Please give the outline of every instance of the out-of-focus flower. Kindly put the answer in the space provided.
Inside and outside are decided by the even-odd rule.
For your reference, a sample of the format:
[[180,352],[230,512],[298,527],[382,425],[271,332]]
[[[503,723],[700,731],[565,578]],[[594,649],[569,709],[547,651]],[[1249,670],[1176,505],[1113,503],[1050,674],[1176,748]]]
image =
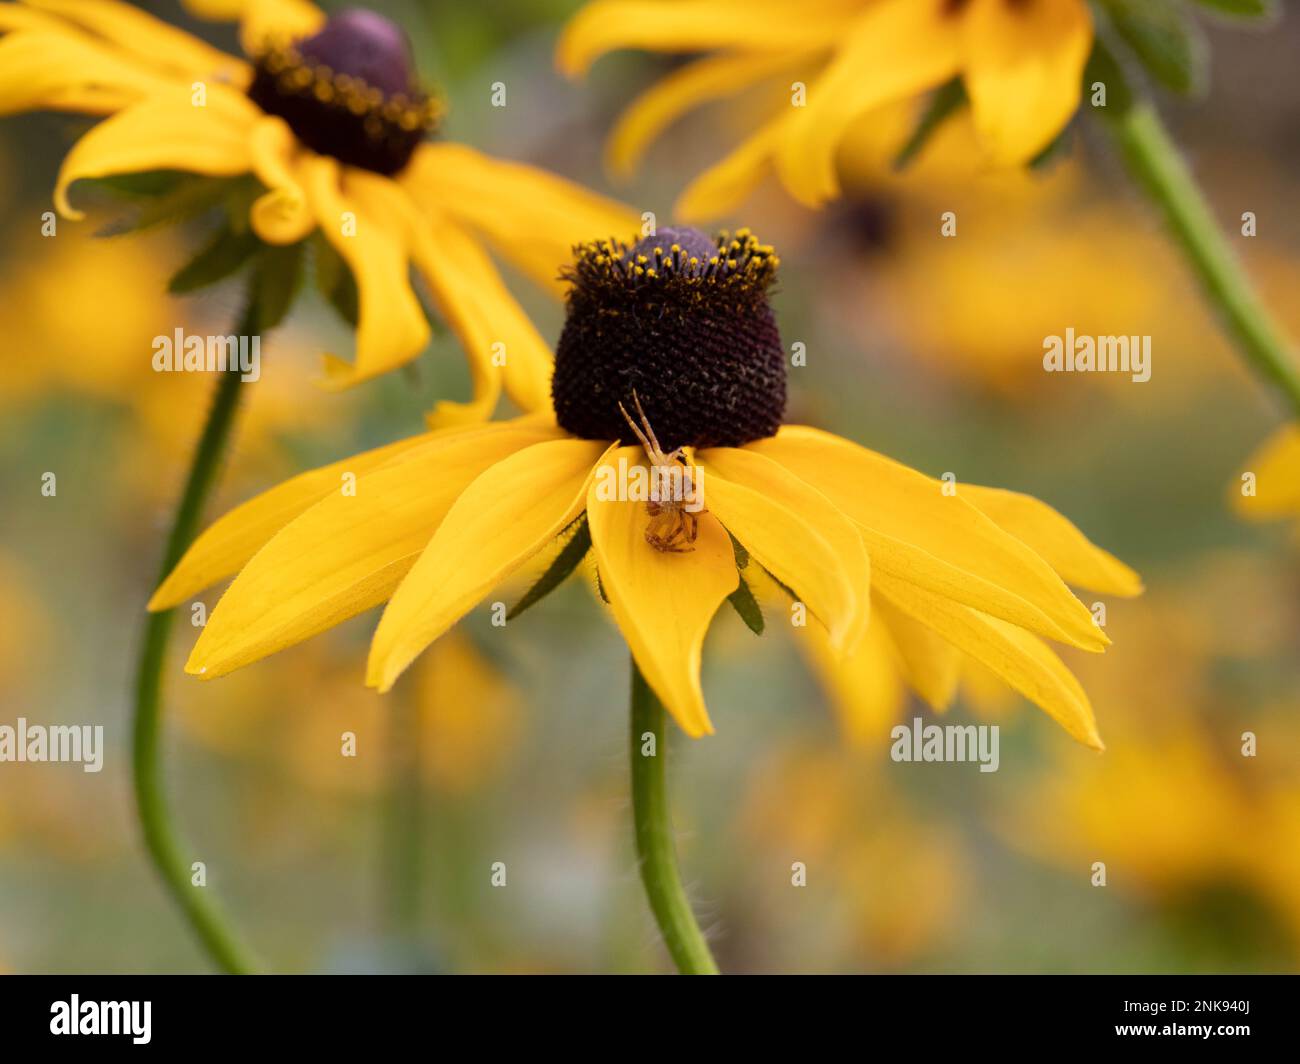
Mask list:
[[[1062,516],[1029,497],[973,487],[953,496],[940,482],[835,436],[805,426],[781,426],[785,402],[785,354],[767,298],[778,260],[747,231],[713,241],[697,230],[665,230],[632,246],[602,242],[584,246],[570,275],[568,318],[555,361],[554,420],[538,415],[496,425],[418,436],[295,478],[234,510],[202,535],[155,594],[152,609],[168,608],[237,570],[239,575],[219,603],[192,654],[186,671],[213,679],[302,640],[389,599],[371,647],[368,681],[385,691],[415,658],[512,572],[565,535],[577,562],[593,545],[602,589],[645,679],[689,735],[711,733],[699,679],[701,646],[713,615],[725,599],[750,595],[740,570],[751,558],[793,592],[840,653],[852,654],[868,631],[870,598],[878,597],[932,638],[949,642],[1031,695],[1079,741],[1100,745],[1090,706],[1078,683],[1039,635],[1095,652],[1110,642],[1058,574],[1102,569],[1101,556]],[[677,508],[648,503],[627,485],[651,468],[682,473],[701,486],[705,511],[686,490]],[[340,471],[356,473],[356,492],[339,494]]]
[[[791,913],[790,893],[814,893],[821,919],[815,928],[794,925],[802,951],[811,935],[827,936],[826,947],[846,966],[893,970],[907,965],[947,931],[962,907],[963,892],[970,875],[965,852],[954,830],[919,818],[900,795],[887,786],[880,773],[871,772],[845,752],[787,750],[758,766],[740,816],[747,851],[776,867],[776,874],[757,878],[763,887],[755,896],[771,915],[762,919],[766,941],[791,922],[774,915]],[[795,862],[802,865],[807,885],[795,889],[791,881]]]
[[[347,793],[371,793],[385,786],[395,717],[391,705],[352,679],[353,670],[327,644],[315,642],[308,653],[284,659],[280,669],[244,671],[231,679],[232,689],[218,691],[205,685],[186,687],[178,699],[178,716],[187,731],[209,748],[253,761],[275,760],[308,787]],[[401,696],[414,700],[414,715],[403,741],[415,744],[419,776],[430,788],[441,793],[460,794],[483,785],[511,754],[522,728],[520,696],[517,690],[487,662],[468,637],[455,631],[436,644],[413,672],[411,687]],[[345,753],[346,735],[356,740]]]
[[1300,895],[1295,842],[1300,825],[1300,796],[1293,773],[1297,734],[1293,726],[1258,726],[1259,758],[1242,757],[1242,737],[1180,706],[1174,714],[1131,700],[1124,713],[1107,715],[1111,744],[1105,759],[1060,758],[1007,817],[1006,835],[1019,846],[1085,878],[1095,861],[1106,864],[1107,885],[1173,911],[1212,907],[1200,920],[1225,921],[1217,907],[1228,903],[1237,911],[1250,904],[1264,909],[1265,918],[1288,929],[1293,956],[1300,955]]
[[[472,403],[442,409],[448,419],[489,415],[503,386],[525,410],[544,405],[551,364],[546,345],[504,284],[485,248],[485,243],[549,286],[573,241],[631,225],[627,210],[537,169],[487,158],[462,145],[428,142],[442,105],[419,88],[403,30],[375,13],[351,9],[329,18],[305,0],[262,3],[196,0],[189,6],[202,16],[241,19],[241,40],[249,61],[230,56],[132,6],[107,0],[34,0],[0,5],[0,113],[47,109],[109,116],[79,140],[62,164],[55,191],[56,205],[70,219],[83,217],[67,198],[76,180],[177,172],[217,179],[232,226],[205,252],[204,269],[267,246],[298,247],[317,231],[355,281],[356,358],[352,364],[328,357],[326,371],[335,384],[350,384],[414,359],[429,341],[430,327],[408,277],[412,263],[428,285],[436,305],[469,354],[475,389]],[[254,176],[253,195],[241,202],[234,179]],[[250,224],[256,240],[240,234]]]
[[1274,434],[1247,460],[1240,478],[1229,489],[1229,500],[1238,514],[1253,520],[1266,520],[1300,516],[1300,427],[1289,423]]
[[[1278,582],[1274,569],[1253,555],[1231,552],[1200,557],[1191,575],[1124,611],[1122,634],[1103,671],[1081,665],[1080,672],[1106,703],[1107,755],[1096,759],[1056,754],[1027,794],[1018,796],[1002,818],[1003,833],[1017,846],[1086,878],[1094,861],[1105,862],[1108,886],[1136,896],[1174,915],[1192,913],[1196,924],[1235,927],[1228,917],[1247,919],[1249,907],[1262,908],[1265,921],[1289,929],[1293,956],[1300,956],[1300,893],[1295,846],[1300,798],[1293,767],[1300,740],[1294,698],[1266,695],[1269,664],[1295,658],[1297,614],[1293,589]],[[1223,682],[1233,664],[1250,664],[1258,694]]]
[[675,209],[685,219],[709,218],[733,208],[763,174],[773,169],[794,198],[814,207],[840,195],[835,155],[861,116],[885,104],[917,96],[959,77],[969,100],[982,149],[994,164],[1017,165],[1032,159],[1055,138],[1079,106],[1082,72],[1092,46],[1093,24],[1084,0],[817,0],[796,5],[774,0],[594,0],[579,11],[560,39],[556,60],[565,74],[580,75],[601,54],[619,48],[708,54],[661,80],[630,106],[613,135],[609,154],[616,170],[631,170],[657,134],[688,110],[764,81],[787,86],[789,95],[757,131],[685,190]]

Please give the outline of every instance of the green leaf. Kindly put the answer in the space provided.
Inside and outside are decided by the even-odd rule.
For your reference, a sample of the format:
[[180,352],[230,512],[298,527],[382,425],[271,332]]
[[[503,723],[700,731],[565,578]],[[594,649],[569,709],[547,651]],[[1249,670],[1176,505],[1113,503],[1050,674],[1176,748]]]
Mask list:
[[313,238],[313,250],[315,265],[315,278],[318,289],[346,322],[355,330],[359,320],[359,294],[355,279],[348,265],[324,237],[317,233]]
[[750,556],[747,550],[728,529],[728,535],[731,541],[732,546],[735,559],[738,570],[744,570],[749,564]]
[[1195,0],[1201,6],[1231,17],[1251,19],[1274,18],[1278,15],[1280,7],[1276,0]]
[[284,246],[264,245],[258,255],[250,288],[257,303],[255,319],[258,333],[267,332],[276,327],[287,315],[301,284],[303,243]]
[[1183,0],[1104,0],[1115,30],[1128,44],[1144,67],[1157,82],[1178,93],[1188,95],[1200,92],[1204,87],[1207,77],[1208,49],[1202,32]]
[[168,283],[168,291],[174,294],[188,293],[218,282],[237,272],[259,248],[261,242],[250,232],[237,233],[224,226],[203,249],[189,262],[178,270]]
[[514,619],[560,586],[583,560],[591,546],[591,535],[585,511],[570,526],[574,531],[558,555],[545,572],[506,615],[507,621]]
[[178,224],[221,205],[229,190],[229,179],[186,176],[172,191],[149,198],[135,211],[110,222],[94,234],[100,237],[111,237],[140,232],[160,226]]
[[[1110,48],[1099,33],[1084,72],[1084,99],[1089,107],[1102,118],[1118,119],[1128,112],[1134,104],[1134,98],[1127,74]],[[1097,106],[1092,103],[1095,86],[1101,84],[1105,89],[1105,107]]]
[[748,627],[757,635],[762,635],[765,629],[765,621],[760,607],[743,575],[741,575],[736,590],[732,592],[728,599],[734,609]]
[[120,196],[134,198],[148,198],[171,193],[183,182],[192,179],[194,175],[179,171],[157,170],[129,174],[109,175],[104,177],[83,179],[89,184]]
[[932,95],[913,132],[893,161],[893,169],[901,171],[911,163],[935,132],[968,101],[961,78],[956,77],[937,89]]
[[1074,122],[1070,122],[1053,138],[1054,139],[1029,161],[1028,165],[1031,170],[1040,171],[1049,169],[1065,156],[1071,139],[1071,129]]

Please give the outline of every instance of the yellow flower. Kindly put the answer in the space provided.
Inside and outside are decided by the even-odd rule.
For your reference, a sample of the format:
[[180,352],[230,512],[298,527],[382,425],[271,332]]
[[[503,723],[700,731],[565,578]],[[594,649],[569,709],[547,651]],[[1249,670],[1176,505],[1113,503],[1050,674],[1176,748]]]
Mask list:
[[[568,317],[557,349],[552,416],[539,413],[503,423],[448,429],[401,441],[296,477],[238,507],[201,535],[152,599],[151,609],[165,609],[234,572],[240,573],[213,612],[186,666],[191,673],[213,678],[278,651],[387,600],[371,647],[367,682],[386,691],[410,663],[504,580],[562,536],[589,536],[603,593],[646,681],[690,736],[711,733],[699,676],[702,644],[713,615],[725,599],[748,593],[741,570],[756,564],[782,583],[840,653],[852,653],[868,635],[873,597],[970,655],[1045,705],[1075,738],[1099,746],[1092,710],[1076,680],[1038,636],[1097,652],[1110,642],[1053,567],[1073,561],[1072,527],[1046,506],[1014,495],[1006,504],[1036,546],[1007,531],[961,494],[877,453],[811,427],[782,425],[786,393],[785,351],[766,295],[778,265],[774,253],[745,230],[712,241],[697,230],[663,230],[632,245],[600,241],[583,246],[569,272]],[[678,491],[649,500],[637,491],[652,471],[679,475]]]
[[1256,520],[1264,520],[1300,516],[1300,426],[1288,424],[1276,432],[1249,458],[1238,481],[1230,486],[1229,497],[1234,508],[1241,516]]
[[318,231],[350,268],[359,294],[355,361],[326,357],[328,380],[340,386],[375,376],[418,356],[430,337],[430,327],[408,277],[414,264],[439,311],[469,353],[475,393],[467,409],[444,411],[451,417],[490,415],[502,386],[526,410],[544,404],[550,369],[548,349],[497,273],[489,247],[549,287],[574,240],[587,232],[618,231],[632,223],[627,210],[543,171],[489,158],[461,144],[427,141],[441,105],[418,89],[403,31],[379,15],[354,9],[329,18],[305,0],[191,0],[199,16],[241,19],[241,41],[249,60],[231,56],[129,5],[107,0],[30,0],[0,7],[0,114],[45,109],[108,116],[78,141],[62,163],[55,190],[56,206],[69,219],[84,216],[67,199],[76,180],[171,170],[223,179],[253,174],[263,189],[247,211],[252,230],[268,245],[295,245]]
[[561,70],[572,76],[582,74],[602,53],[619,48],[708,53],[651,87],[629,107],[612,136],[609,153],[615,171],[631,170],[657,134],[689,109],[766,81],[789,87],[779,110],[726,158],[699,177],[684,191],[675,210],[685,219],[707,218],[732,209],[766,171],[774,170],[793,197],[814,207],[840,195],[834,157],[856,120],[872,109],[921,94],[959,76],[970,101],[978,137],[993,164],[1016,165],[1032,159],[1056,137],[1079,106],[1082,72],[1092,46],[1093,26],[1085,0],[810,0],[796,5],[780,0],[596,0],[580,10],[561,37],[556,57]]

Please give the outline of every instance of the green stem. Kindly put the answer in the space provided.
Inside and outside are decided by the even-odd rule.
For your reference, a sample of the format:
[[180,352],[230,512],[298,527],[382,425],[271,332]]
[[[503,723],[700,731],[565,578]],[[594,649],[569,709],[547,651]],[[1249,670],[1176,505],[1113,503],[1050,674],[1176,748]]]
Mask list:
[[1130,172],[1162,212],[1176,242],[1235,343],[1256,371],[1281,391],[1296,417],[1300,417],[1300,373],[1283,333],[1263,303],[1216,220],[1196,180],[1151,103],[1137,99],[1106,123],[1120,148]]
[[[228,973],[247,973],[254,970],[255,964],[206,890],[191,883],[191,860],[184,855],[165,800],[160,756],[162,675],[175,609],[149,614],[137,665],[134,712],[133,777],[137,808],[146,848],[160,876],[216,965]],[[170,573],[195,536],[205,502],[215,482],[220,461],[230,438],[243,385],[237,372],[222,371],[166,544],[158,582]],[[238,328],[238,335],[247,335],[248,315]]]
[[718,967],[696,922],[679,876],[665,788],[665,757],[664,710],[657,696],[652,692],[634,661],[632,671],[630,751],[634,824],[641,878],[652,910],[670,954],[682,974],[718,974]]

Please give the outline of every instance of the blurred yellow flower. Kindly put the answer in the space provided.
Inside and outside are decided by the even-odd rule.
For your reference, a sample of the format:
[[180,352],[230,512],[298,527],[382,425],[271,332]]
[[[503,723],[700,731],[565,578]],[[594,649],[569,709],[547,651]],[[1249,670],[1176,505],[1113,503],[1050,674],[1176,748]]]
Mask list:
[[[1105,863],[1107,884],[1161,906],[1207,904],[1227,888],[1233,896],[1255,899],[1289,933],[1291,954],[1300,958],[1300,883],[1296,841],[1300,836],[1300,791],[1295,782],[1293,752],[1299,735],[1293,725],[1264,727],[1267,717],[1259,717],[1259,760],[1242,756],[1243,739],[1231,729],[1177,706],[1166,712],[1132,699],[1125,715],[1108,717],[1111,746],[1105,759],[1059,758],[1006,817],[1004,834],[1017,846],[1073,872],[1086,882],[1095,861]],[[1297,707],[1291,704],[1283,712],[1293,718]]]
[[652,140],[679,116],[703,102],[725,98],[761,81],[789,85],[789,100],[729,156],[693,181],[677,202],[676,213],[691,221],[732,210],[765,172],[774,169],[789,193],[805,204],[816,207],[841,194],[835,156],[860,117],[874,108],[918,95],[959,77],[971,102],[975,125],[986,156],[995,165],[1017,165],[1032,159],[1054,139],[1078,108],[1083,68],[1091,49],[1094,28],[1085,0],[818,0],[794,5],[781,0],[595,0],[582,8],[566,28],[557,48],[557,64],[570,77],[584,73],[598,56],[618,48],[633,48],[670,53],[709,53],[658,82],[630,106],[611,137],[610,158],[615,170],[632,170]]
[[[178,697],[178,716],[187,732],[212,749],[251,760],[275,759],[307,787],[346,793],[371,793],[384,787],[388,775],[394,713],[392,706],[360,684],[351,683],[354,668],[341,662],[335,648],[321,642],[303,655],[285,658],[277,669],[245,671],[232,681],[234,688],[219,691],[204,685],[186,686]],[[438,642],[414,671],[412,689],[403,695],[414,700],[415,715],[403,742],[414,743],[420,779],[435,792],[456,795],[482,787],[509,758],[523,729],[520,693],[492,667],[467,636],[457,630]],[[353,752],[344,754],[345,735],[356,736]]]
[[68,201],[68,189],[76,180],[170,170],[224,179],[253,174],[264,189],[247,210],[253,232],[268,245],[295,245],[318,231],[352,271],[358,291],[355,362],[327,357],[326,372],[336,385],[361,381],[415,358],[430,340],[429,324],[408,278],[413,263],[469,356],[475,388],[471,404],[443,407],[448,418],[490,415],[502,387],[526,410],[545,404],[550,368],[548,348],[505,286],[485,248],[485,242],[548,287],[573,241],[633,224],[627,210],[540,170],[486,158],[466,146],[426,141],[441,106],[418,89],[404,32],[380,15],[352,9],[329,19],[306,0],[259,2],[196,0],[190,6],[202,16],[242,19],[242,40],[249,62],[226,54],[132,6],[109,0],[30,0],[0,5],[0,114],[47,109],[109,116],[79,140],[62,164],[55,191],[56,205],[69,219],[83,217]]
[[1241,516],[1255,520],[1263,520],[1300,516],[1300,427],[1289,423],[1276,432],[1247,460],[1238,481],[1230,487],[1229,496],[1232,506]]
[[[757,765],[739,817],[747,851],[774,869],[773,874],[758,876],[757,904],[764,906],[764,949],[787,949],[795,953],[837,956],[846,968],[874,970],[901,969],[939,941],[961,911],[970,875],[969,860],[955,830],[918,817],[901,795],[889,788],[880,773],[870,771],[850,754],[794,748]],[[821,917],[816,923],[799,920],[797,900],[805,900]],[[806,885],[794,888],[795,864],[802,865]],[[829,940],[820,949],[811,945],[814,935]]]

